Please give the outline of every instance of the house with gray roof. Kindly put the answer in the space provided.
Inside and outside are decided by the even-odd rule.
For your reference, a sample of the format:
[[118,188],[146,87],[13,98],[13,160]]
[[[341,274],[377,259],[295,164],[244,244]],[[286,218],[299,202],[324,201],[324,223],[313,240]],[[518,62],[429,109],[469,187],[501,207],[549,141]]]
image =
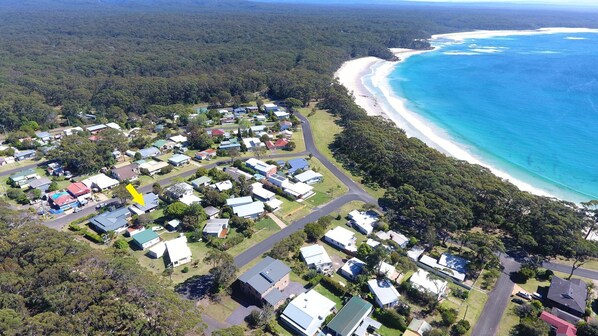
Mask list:
[[33,189],[38,189],[43,192],[46,193],[49,187],[52,182],[49,178],[45,177],[40,178],[29,181],[29,187]]
[[15,161],[19,161],[35,157],[36,151],[34,150],[22,150],[24,151],[20,151],[14,154],[14,157]]
[[151,212],[158,208],[159,204],[159,199],[158,195],[155,194],[151,192],[143,195],[144,205],[137,203],[129,207],[130,210],[135,213],[139,215]]
[[238,278],[239,287],[240,291],[262,305],[267,304],[276,307],[283,302],[286,296],[283,292],[290,282],[290,268],[279,260],[270,257],[266,257],[256,265],[247,271]]
[[587,303],[588,293],[587,284],[580,279],[565,280],[555,275],[552,278],[550,286],[548,291],[547,298],[554,307],[576,316],[582,316],[584,315]]
[[104,233],[110,231],[120,231],[128,226],[128,221],[131,216],[131,213],[128,208],[124,207],[112,211],[103,213],[99,215],[94,217],[90,220],[90,224],[94,229],[100,233]]
[[138,151],[139,152],[143,160],[151,157],[157,156],[161,154],[160,150],[154,147],[148,147],[150,148],[145,148]]
[[191,180],[191,185],[195,188],[199,188],[204,186],[208,186],[212,180],[209,176],[202,176],[192,181]]

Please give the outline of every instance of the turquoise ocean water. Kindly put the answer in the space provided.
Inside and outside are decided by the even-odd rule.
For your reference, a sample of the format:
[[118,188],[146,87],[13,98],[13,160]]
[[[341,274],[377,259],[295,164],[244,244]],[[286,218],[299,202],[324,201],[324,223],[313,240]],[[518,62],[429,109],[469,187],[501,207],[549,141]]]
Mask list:
[[452,139],[484,162],[557,197],[577,202],[598,198],[598,34],[591,33],[545,34],[469,39],[458,43],[438,40],[434,51],[410,57],[388,75],[388,81],[394,93],[407,100],[407,107],[446,132]]

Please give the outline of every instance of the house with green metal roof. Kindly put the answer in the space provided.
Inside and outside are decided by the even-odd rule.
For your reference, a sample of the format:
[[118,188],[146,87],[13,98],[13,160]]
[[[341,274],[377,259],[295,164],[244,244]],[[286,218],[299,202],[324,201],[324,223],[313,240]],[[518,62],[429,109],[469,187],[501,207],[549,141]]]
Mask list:
[[34,169],[30,168],[15,173],[9,176],[9,178],[13,183],[13,184],[22,188],[26,188],[27,187],[29,182],[36,179],[40,178],[36,171]]
[[360,332],[365,332],[371,324],[370,321],[376,323],[371,327],[375,328],[380,326],[380,324],[370,319],[369,316],[373,309],[372,304],[356,296],[353,296],[328,324],[326,328],[327,333],[333,336],[352,336],[358,334],[365,335]]
[[166,151],[172,150],[174,147],[175,143],[173,142],[162,139],[159,139],[152,143],[152,147],[154,147],[163,152]]
[[157,234],[152,230],[147,229],[138,233],[133,236],[133,243],[143,250],[152,246],[160,242],[160,238],[158,234]]

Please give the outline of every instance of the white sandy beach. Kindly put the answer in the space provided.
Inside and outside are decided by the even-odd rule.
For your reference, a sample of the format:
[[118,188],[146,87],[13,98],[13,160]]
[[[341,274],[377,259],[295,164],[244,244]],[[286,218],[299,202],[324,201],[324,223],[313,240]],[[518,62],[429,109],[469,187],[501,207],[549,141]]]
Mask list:
[[[487,167],[496,175],[504,179],[508,180],[522,190],[538,195],[555,197],[548,192],[521,180],[516,179],[508,173],[488,164],[468,151],[466,146],[456,143],[448,134],[406,107],[405,99],[394,94],[387,79],[388,74],[394,70],[401,62],[414,55],[424,53],[429,51],[402,49],[390,49],[394,54],[402,60],[398,62],[391,62],[372,57],[366,57],[345,62],[335,74],[341,84],[345,86],[354,95],[356,103],[367,111],[368,115],[378,115],[383,116],[393,121],[411,137],[417,137],[430,146],[458,159]],[[432,36],[432,41],[443,40],[451,40],[459,43],[466,39],[473,38],[485,38],[503,36],[563,33],[575,33],[598,32],[598,30],[579,28],[543,28],[538,30],[480,31],[436,35]],[[364,82],[364,77],[368,77],[369,84],[379,92],[372,92]]]

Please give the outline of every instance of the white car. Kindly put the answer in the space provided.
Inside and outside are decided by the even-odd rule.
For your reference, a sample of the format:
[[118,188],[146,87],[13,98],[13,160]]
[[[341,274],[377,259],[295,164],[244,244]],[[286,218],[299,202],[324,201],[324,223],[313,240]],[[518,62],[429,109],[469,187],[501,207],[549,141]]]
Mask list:
[[153,232],[154,231],[160,231],[164,230],[164,227],[160,226],[155,226],[151,228]]

